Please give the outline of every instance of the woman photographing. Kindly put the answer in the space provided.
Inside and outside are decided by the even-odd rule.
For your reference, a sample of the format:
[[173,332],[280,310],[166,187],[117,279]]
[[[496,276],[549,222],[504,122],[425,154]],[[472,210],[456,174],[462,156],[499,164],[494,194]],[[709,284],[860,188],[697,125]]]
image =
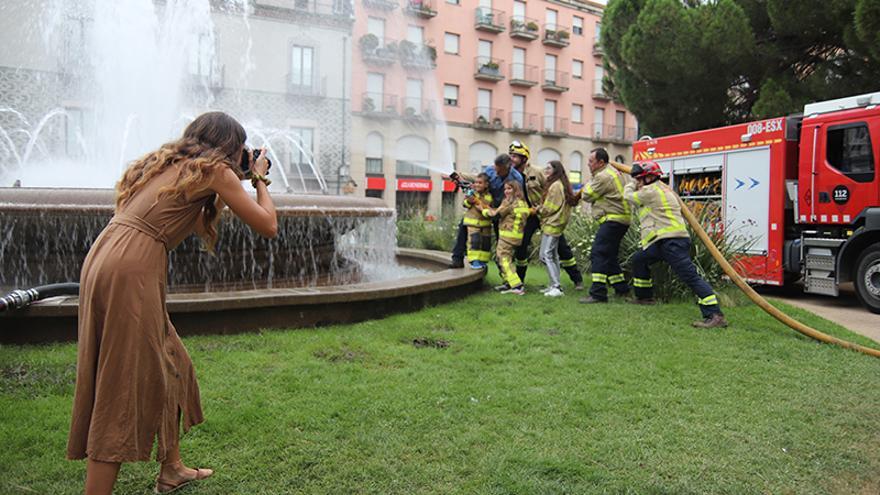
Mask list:
[[[171,322],[165,306],[168,253],[194,232],[200,236],[209,251],[217,242],[217,225],[223,204],[259,234],[272,238],[278,231],[274,205],[268,191],[268,161],[263,155],[254,161],[254,153],[245,148],[246,131],[235,119],[222,112],[209,112],[196,118],[177,141],[171,142],[133,162],[117,184],[116,213],[92,245],[82,268],[79,311],[77,377],[67,455],[70,460],[88,458],[85,487],[86,495],[111,494],[122,462],[147,461],[156,442],[156,459],[161,465],[155,488],[156,493],[168,493],[189,482],[212,476],[213,470],[187,468],[181,460],[179,441],[181,420],[185,430],[204,421],[193,363]],[[240,181],[249,177],[257,191],[256,201],[243,189]]]

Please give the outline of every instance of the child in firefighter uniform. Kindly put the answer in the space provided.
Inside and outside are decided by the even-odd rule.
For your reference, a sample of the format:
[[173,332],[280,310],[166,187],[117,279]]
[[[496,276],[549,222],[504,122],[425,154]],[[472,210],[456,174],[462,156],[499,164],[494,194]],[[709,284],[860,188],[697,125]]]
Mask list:
[[566,171],[561,162],[554,160],[549,163],[544,172],[546,179],[547,188],[542,200],[537,207],[533,207],[531,211],[539,216],[542,235],[540,249],[541,260],[545,263],[550,280],[548,288],[543,292],[546,297],[559,297],[564,295],[561,284],[561,276],[558,246],[561,237],[570,217],[572,207],[577,201],[569,183]]
[[580,197],[585,201],[591,203],[591,215],[600,225],[591,248],[592,283],[589,292],[589,297],[580,299],[580,303],[604,303],[608,301],[608,286],[612,287],[618,296],[627,296],[629,289],[618,260],[620,245],[631,223],[631,209],[628,201],[624,199],[624,186],[633,180],[608,164],[608,152],[602,148],[596,148],[590,153],[589,164],[592,175],[590,182],[581,190]]
[[523,284],[515,269],[514,260],[514,251],[521,244],[526,221],[531,211],[524,199],[521,183],[517,181],[506,181],[504,187],[504,199],[498,208],[487,208],[478,203],[477,207],[486,218],[499,217],[499,223],[498,240],[496,244],[496,259],[504,284],[498,288],[502,293],[507,294],[523,295],[525,292]]
[[488,174],[480,173],[474,182],[471,190],[465,197],[463,205],[466,210],[463,222],[467,229],[468,236],[467,255],[472,269],[482,269],[486,268],[491,256],[492,228],[492,221],[484,216],[477,206],[478,202],[487,207],[492,203],[492,194],[488,191],[489,179]]
[[677,197],[670,187],[659,180],[663,172],[656,162],[634,163],[631,174],[638,182],[626,184],[623,196],[637,209],[640,222],[641,249],[634,254],[632,259],[634,292],[636,296],[635,303],[644,304],[654,304],[650,265],[661,260],[667,262],[679,278],[696,293],[703,320],[694,322],[693,326],[700,328],[726,327],[727,323],[720,309],[717,298],[709,284],[698,274],[690,256],[690,238],[685,226]]
[[[508,152],[516,170],[522,175],[525,185],[525,200],[531,208],[537,208],[542,203],[546,187],[546,179],[542,169],[530,164],[530,150],[525,144],[517,140],[512,142],[509,146]],[[528,268],[532,235],[540,229],[540,222],[537,216],[530,216],[524,229],[523,241],[515,252],[517,274],[524,282]],[[577,266],[576,260],[565,236],[561,234],[558,238],[558,255],[561,267],[565,270],[578,291],[583,288],[583,277]]]

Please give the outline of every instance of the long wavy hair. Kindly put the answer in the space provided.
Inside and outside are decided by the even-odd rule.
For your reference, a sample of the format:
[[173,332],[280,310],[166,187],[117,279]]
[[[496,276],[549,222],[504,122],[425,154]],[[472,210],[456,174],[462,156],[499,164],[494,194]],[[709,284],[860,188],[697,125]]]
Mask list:
[[[174,183],[160,189],[159,196],[190,199],[205,192],[214,173],[222,167],[231,168],[240,178],[242,174],[239,166],[242,150],[247,138],[244,128],[233,118],[224,112],[209,112],[201,115],[188,125],[180,139],[164,144],[157,150],[149,153],[131,163],[116,186],[116,209],[120,208],[153,178],[170,167],[177,166],[178,174]],[[202,239],[207,250],[212,251],[217,239],[217,226],[219,215],[215,203],[216,195],[212,194],[204,200],[202,211],[204,234]]]
[[577,200],[574,194],[564,166],[559,160],[551,160],[548,165],[554,170],[548,178],[544,194],[545,198],[549,192],[550,186],[557,181],[561,181],[563,188],[566,203],[571,206],[575,206],[577,204]]

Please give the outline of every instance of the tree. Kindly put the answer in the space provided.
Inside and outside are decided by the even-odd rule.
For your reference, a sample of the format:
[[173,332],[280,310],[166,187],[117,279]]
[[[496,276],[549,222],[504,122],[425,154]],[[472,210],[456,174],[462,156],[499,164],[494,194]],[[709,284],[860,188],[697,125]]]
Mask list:
[[800,0],[795,7],[789,0],[611,0],[605,12],[601,41],[606,53],[605,63],[611,88],[640,121],[645,132],[660,135],[734,123],[799,111],[806,102],[839,97],[875,90],[880,79],[880,4],[875,0]]

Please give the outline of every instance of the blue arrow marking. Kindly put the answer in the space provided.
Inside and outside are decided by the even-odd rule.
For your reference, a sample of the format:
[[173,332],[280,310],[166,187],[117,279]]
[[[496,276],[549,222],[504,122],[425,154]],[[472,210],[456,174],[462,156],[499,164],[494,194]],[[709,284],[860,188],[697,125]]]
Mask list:
[[745,183],[739,179],[735,179],[737,183],[735,190],[737,190],[740,188],[745,185]]
[[749,177],[752,183],[750,187],[749,188],[750,190],[760,184],[760,182],[751,177]]

